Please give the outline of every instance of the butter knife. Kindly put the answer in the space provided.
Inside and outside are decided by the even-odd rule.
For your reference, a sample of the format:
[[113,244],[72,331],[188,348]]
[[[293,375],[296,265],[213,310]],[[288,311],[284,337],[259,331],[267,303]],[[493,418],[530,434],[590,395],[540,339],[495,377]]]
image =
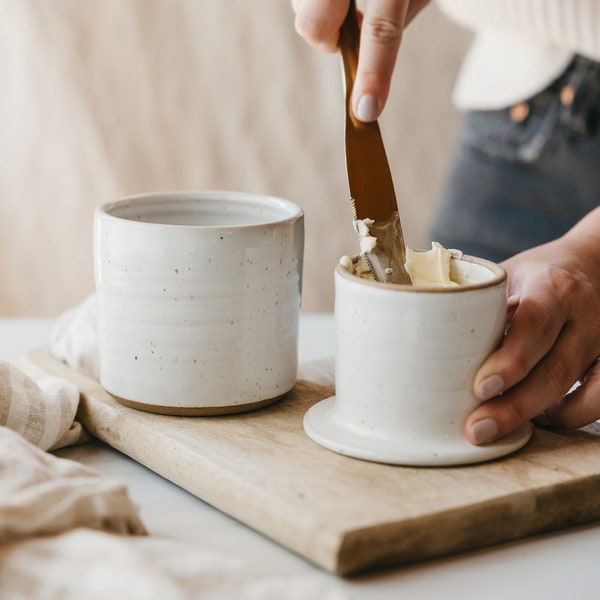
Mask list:
[[[359,121],[353,113],[351,102],[358,61],[360,33],[355,3],[351,0],[348,12],[340,31],[339,45],[344,71],[346,115],[345,136],[346,165],[355,227],[361,247],[361,255],[376,280],[384,282],[410,284],[410,278],[404,265],[406,252],[393,182],[378,123],[374,122],[366,123]],[[368,235],[377,238],[376,247],[367,252],[365,248],[365,233],[359,222],[369,218],[374,221],[368,228]]]

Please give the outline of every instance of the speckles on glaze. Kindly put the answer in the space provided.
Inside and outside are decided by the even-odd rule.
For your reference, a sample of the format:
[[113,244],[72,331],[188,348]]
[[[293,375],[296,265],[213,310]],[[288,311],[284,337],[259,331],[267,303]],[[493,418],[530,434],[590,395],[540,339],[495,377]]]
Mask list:
[[[277,396],[295,374],[297,350],[294,337],[279,333],[282,329],[287,332],[289,322],[297,323],[298,289],[285,279],[291,275],[298,280],[298,253],[301,247],[289,223],[276,226],[219,230],[212,227],[201,241],[189,227],[184,233],[177,225],[166,228],[148,227],[158,235],[147,246],[148,254],[141,259],[137,240],[145,235],[142,227],[136,222],[136,236],[110,236],[111,263],[108,277],[118,277],[121,288],[133,293],[123,305],[114,308],[128,328],[119,327],[111,339],[138,337],[126,362],[121,358],[123,377],[130,380],[135,376],[148,391],[143,393],[146,404],[170,402],[174,390],[160,392],[161,385],[177,374],[177,406],[191,406],[205,398],[225,404],[244,404]],[[198,384],[185,383],[180,375],[187,369],[192,380],[202,380],[202,393],[198,393]],[[116,237],[121,239],[118,247],[113,243]],[[168,237],[170,246],[162,245]],[[128,271],[125,281],[124,264]]]
[[[464,439],[463,423],[475,406],[471,388],[475,369],[497,345],[503,332],[505,309],[506,283],[497,278],[490,287],[471,290],[467,294],[444,293],[391,292],[366,283],[357,285],[337,269],[336,275],[336,397],[313,405],[305,416],[304,425],[309,436],[329,449],[339,451],[340,446],[351,456],[396,464],[432,466],[477,462],[504,455],[526,442],[524,437],[511,446],[474,447]],[[355,310],[373,315],[369,329],[354,326],[358,320]],[[376,404],[367,401],[372,397],[373,382],[386,380],[386,387],[379,389]],[[458,262],[456,269],[470,269],[470,264]]]

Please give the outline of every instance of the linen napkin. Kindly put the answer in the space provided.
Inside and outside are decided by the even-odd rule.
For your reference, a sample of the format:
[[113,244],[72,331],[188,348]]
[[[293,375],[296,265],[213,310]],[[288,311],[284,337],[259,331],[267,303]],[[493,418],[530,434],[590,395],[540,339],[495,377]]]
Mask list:
[[97,307],[95,293],[85,299],[82,303],[66,311],[58,320],[52,332],[51,347],[51,354],[61,360],[74,370],[78,371],[97,381],[99,380],[99,358],[97,332]]
[[77,527],[86,527],[120,533],[144,534],[146,531],[138,516],[138,509],[129,499],[125,484],[100,476],[88,468],[73,461],[60,459],[41,450],[7,427],[0,427],[0,543],[31,536],[55,534]]
[[196,544],[155,537],[126,537],[95,531],[77,529],[57,537],[29,539],[0,549],[0,598],[14,600],[50,599],[71,600],[181,600],[185,599],[222,600],[343,600],[346,596],[339,586],[334,585],[325,574],[311,575],[285,571],[276,572],[267,565],[253,565],[227,554],[212,551]]
[[[302,600],[309,598],[341,600],[347,596],[326,574],[299,572],[278,572],[261,563],[253,564],[234,556],[235,549],[226,554],[201,545],[147,535],[137,507],[130,499],[125,485],[100,475],[73,461],[58,458],[44,451],[84,442],[90,437],[76,420],[79,392],[75,385],[29,364],[20,369],[6,362],[0,362],[0,600],[95,599],[159,600],[236,598],[242,600]],[[51,352],[71,367],[99,379],[95,298],[91,295],[86,301],[70,310],[59,319],[52,335]]]
[[47,375],[40,370],[30,367],[30,374],[35,376],[36,380],[17,367],[5,361],[0,361],[0,426],[8,427],[21,435],[29,442],[43,450],[50,450],[87,441],[89,437],[75,418],[79,401],[79,390],[75,385],[60,378]]

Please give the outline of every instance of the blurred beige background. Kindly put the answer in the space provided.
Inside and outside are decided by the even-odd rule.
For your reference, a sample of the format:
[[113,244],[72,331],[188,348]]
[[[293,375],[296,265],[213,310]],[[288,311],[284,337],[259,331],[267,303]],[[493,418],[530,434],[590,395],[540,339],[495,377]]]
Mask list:
[[[181,189],[237,189],[280,195],[300,203],[306,214],[304,312],[333,310],[333,269],[341,255],[356,252],[344,164],[342,81],[338,56],[316,52],[294,33],[292,8],[287,0],[26,0],[0,0],[0,315],[54,315],[81,301],[93,288],[91,235],[94,206],[131,193]],[[427,229],[451,158],[458,116],[449,99],[453,81],[470,36],[450,23],[433,4],[406,32],[388,106],[380,122],[395,181],[407,243],[417,249],[429,246]]]

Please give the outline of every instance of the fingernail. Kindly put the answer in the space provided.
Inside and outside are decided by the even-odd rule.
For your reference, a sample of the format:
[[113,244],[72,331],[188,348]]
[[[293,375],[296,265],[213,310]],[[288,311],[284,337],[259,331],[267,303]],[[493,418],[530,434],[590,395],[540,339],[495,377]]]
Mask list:
[[372,95],[363,95],[360,99],[357,106],[356,116],[360,121],[369,122],[376,120],[377,117],[378,105],[377,99]]
[[475,422],[471,427],[471,433],[476,444],[482,444],[491,440],[497,436],[498,432],[498,427],[496,421],[491,418],[484,418]]
[[479,395],[482,400],[487,400],[496,396],[502,392],[504,388],[504,381],[502,377],[498,374],[494,374],[485,378],[485,379],[480,382],[479,387]]

